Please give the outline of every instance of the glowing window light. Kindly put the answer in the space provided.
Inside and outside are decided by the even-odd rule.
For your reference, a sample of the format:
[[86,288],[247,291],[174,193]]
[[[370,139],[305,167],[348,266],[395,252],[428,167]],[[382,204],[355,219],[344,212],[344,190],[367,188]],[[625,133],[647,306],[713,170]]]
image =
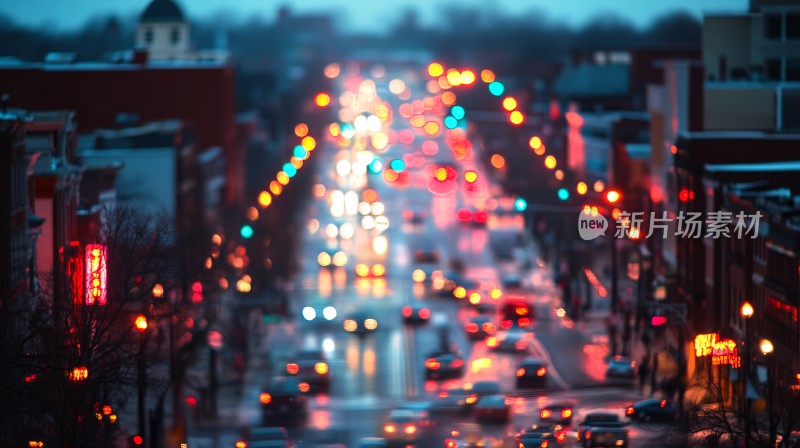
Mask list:
[[106,262],[107,250],[106,246],[97,244],[87,244],[85,248],[84,299],[86,305],[105,305],[107,298],[107,267]]
[[494,81],[489,84],[488,88],[490,93],[494,96],[500,96],[504,93],[505,89],[504,85],[498,81]]
[[498,169],[504,168],[505,164],[505,160],[503,156],[499,154],[495,154],[490,158],[492,166]]
[[452,116],[458,120],[464,119],[465,115],[465,110],[462,106],[456,105],[452,107],[450,112]]
[[502,105],[505,110],[510,112],[511,111],[515,110],[517,107],[517,101],[515,98],[511,97],[507,97],[503,100]]
[[490,83],[495,81],[495,75],[492,71],[488,69],[483,69],[480,74],[481,78],[484,83]]
[[304,123],[300,123],[295,126],[294,131],[296,136],[301,138],[304,137],[308,134],[308,126]]
[[428,65],[427,71],[428,75],[435,78],[441,76],[444,72],[444,68],[441,63],[436,62],[434,62]]
[[278,183],[284,186],[288,184],[290,180],[290,177],[285,172],[281,171],[276,175],[276,179]]
[[263,208],[266,208],[271,205],[272,201],[272,197],[270,193],[266,191],[262,191],[259,195],[258,200],[259,205]]

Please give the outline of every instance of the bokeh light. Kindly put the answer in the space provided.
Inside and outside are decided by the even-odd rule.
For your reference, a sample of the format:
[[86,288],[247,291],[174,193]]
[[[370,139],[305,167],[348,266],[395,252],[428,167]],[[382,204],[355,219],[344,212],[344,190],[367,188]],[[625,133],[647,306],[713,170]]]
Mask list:
[[301,138],[306,136],[308,133],[308,126],[304,123],[300,123],[295,126],[294,131],[296,136]]
[[505,164],[505,159],[502,155],[498,154],[494,154],[491,158],[491,162],[492,166],[498,169],[504,168]]
[[511,97],[506,97],[503,101],[502,105],[505,110],[510,112],[511,111],[515,110],[517,107],[517,101],[515,98]]
[[442,64],[441,64],[437,62],[432,62],[428,67],[427,71],[429,76],[433,77],[437,77],[441,76],[444,72],[444,68],[443,68]]

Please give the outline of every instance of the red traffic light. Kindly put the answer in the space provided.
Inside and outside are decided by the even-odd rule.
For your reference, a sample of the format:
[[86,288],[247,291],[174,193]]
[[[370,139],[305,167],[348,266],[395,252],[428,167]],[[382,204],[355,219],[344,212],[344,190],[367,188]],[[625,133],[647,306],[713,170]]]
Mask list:
[[605,198],[608,203],[613,204],[617,202],[621,199],[621,195],[618,191],[614,190],[608,190],[606,193]]
[[651,325],[654,326],[658,326],[665,325],[667,322],[667,317],[663,316],[653,316],[651,319]]

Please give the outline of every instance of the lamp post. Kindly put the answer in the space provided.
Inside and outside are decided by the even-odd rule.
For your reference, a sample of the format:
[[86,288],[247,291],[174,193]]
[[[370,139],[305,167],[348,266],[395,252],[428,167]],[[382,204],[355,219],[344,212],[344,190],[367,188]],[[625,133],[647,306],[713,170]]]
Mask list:
[[142,440],[146,440],[146,415],[145,407],[147,382],[146,375],[146,371],[145,354],[148,323],[146,316],[139,314],[134,321],[134,325],[136,329],[140,334],[140,343],[137,364],[137,379],[138,401],[137,399],[138,411],[139,435]]
[[744,426],[745,448],[749,448],[750,444],[750,428],[749,409],[747,401],[747,377],[749,370],[750,353],[747,326],[747,321],[753,316],[754,312],[753,306],[749,302],[745,301],[741,306],[740,313],[743,318],[743,331],[744,335],[743,342],[743,352],[740,378],[742,390],[741,400],[742,412],[742,417],[744,420]]
[[767,361],[767,392],[766,403],[768,415],[769,433],[769,445],[774,447],[774,441],[776,437],[775,430],[773,423],[772,400],[772,392],[774,379],[772,369],[772,356],[769,356],[773,353],[774,347],[771,341],[767,339],[762,339],[760,343],[760,349]]

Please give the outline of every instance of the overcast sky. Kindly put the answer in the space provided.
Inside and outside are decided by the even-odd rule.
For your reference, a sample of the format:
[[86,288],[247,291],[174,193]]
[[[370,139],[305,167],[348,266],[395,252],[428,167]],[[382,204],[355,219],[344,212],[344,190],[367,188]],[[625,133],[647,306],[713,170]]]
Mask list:
[[[638,26],[643,27],[660,14],[677,9],[684,9],[700,17],[705,12],[743,12],[747,7],[747,0],[496,0],[297,0],[291,1],[257,0],[177,0],[187,14],[194,18],[206,18],[222,12],[233,18],[259,15],[271,19],[280,5],[287,5],[295,12],[335,12],[341,30],[372,31],[379,30],[395,23],[400,13],[408,8],[417,10],[423,23],[432,23],[446,7],[475,7],[489,12],[498,11],[514,15],[536,11],[543,11],[549,19],[577,26],[597,14],[611,12],[632,21]],[[11,16],[16,21],[31,25],[44,25],[61,29],[67,29],[79,26],[92,17],[112,13],[126,16],[138,14],[145,8],[150,0],[2,0],[0,4],[0,14]]]

